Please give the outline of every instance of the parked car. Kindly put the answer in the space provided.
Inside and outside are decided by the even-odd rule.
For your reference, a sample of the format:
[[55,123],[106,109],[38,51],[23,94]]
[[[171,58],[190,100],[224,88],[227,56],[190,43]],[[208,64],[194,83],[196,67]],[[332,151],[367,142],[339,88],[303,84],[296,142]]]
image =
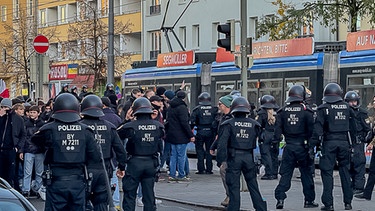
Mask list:
[[0,179],[0,210],[13,211],[37,211],[37,209],[23,196],[19,192],[12,188],[8,182],[1,178]]

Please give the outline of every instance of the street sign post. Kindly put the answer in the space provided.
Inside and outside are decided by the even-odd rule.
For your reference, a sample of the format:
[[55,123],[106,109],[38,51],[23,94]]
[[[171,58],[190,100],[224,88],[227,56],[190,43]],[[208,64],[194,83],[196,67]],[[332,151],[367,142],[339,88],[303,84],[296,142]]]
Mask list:
[[49,47],[49,43],[48,38],[43,35],[37,35],[34,39],[33,45],[36,52],[40,54],[41,54],[45,53],[48,49]]

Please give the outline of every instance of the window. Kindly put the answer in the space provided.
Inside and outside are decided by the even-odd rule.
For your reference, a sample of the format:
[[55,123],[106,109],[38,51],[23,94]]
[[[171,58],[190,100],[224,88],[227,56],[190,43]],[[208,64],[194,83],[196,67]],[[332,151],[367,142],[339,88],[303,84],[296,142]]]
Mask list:
[[6,50],[4,47],[2,50],[2,61],[4,64],[7,60]]
[[40,22],[41,26],[46,26],[46,10],[41,10],[40,15]]
[[1,18],[4,23],[7,19],[7,7],[6,6],[2,6],[1,9]]
[[60,23],[65,23],[66,21],[66,9],[65,5],[63,6],[61,6],[60,9]]
[[258,26],[258,17],[250,17],[249,25],[250,27],[249,34],[250,36],[255,38],[256,40],[258,36],[257,30],[258,32],[257,24]]
[[107,0],[101,0],[101,15],[103,16],[107,16],[108,14],[109,5],[109,1]]
[[29,16],[33,16],[33,12],[35,8],[34,7],[34,0],[28,0],[27,7],[27,15]]
[[151,44],[150,59],[156,59],[158,54],[161,52],[161,32],[159,31],[153,31],[155,32],[151,32]]
[[200,44],[200,38],[199,40],[200,32],[199,25],[193,25],[192,30],[192,47],[195,48],[199,48]]
[[18,19],[19,17],[19,0],[13,0],[13,17],[14,19]]
[[179,38],[181,43],[184,47],[185,49],[186,47],[186,27],[180,27],[179,30]]
[[160,0],[152,0],[151,2],[150,11],[150,15],[159,14],[160,14],[161,10]]

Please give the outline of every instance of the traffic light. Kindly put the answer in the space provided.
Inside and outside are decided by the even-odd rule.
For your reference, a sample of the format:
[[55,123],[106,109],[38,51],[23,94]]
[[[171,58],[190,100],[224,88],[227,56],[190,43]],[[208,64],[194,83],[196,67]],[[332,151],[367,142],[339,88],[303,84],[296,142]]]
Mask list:
[[218,33],[222,33],[225,34],[225,38],[223,39],[218,39],[217,44],[218,46],[226,49],[226,51],[229,51],[234,52],[235,50],[235,22],[236,21],[232,20],[227,23],[218,25],[217,28]]

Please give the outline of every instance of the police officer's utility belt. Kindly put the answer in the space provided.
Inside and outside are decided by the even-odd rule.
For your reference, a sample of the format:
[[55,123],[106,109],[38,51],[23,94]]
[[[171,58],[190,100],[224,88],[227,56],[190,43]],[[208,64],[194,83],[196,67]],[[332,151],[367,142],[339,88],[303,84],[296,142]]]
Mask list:
[[53,175],[52,178],[52,180],[57,181],[67,181],[82,180],[84,179],[84,175],[71,175],[61,176],[57,176]]
[[347,136],[346,132],[342,132],[338,133],[329,133],[324,136],[323,141],[339,141],[343,140],[347,141],[348,136]]
[[303,141],[297,140],[299,141],[290,141],[288,142],[287,140],[286,145],[289,146],[287,145],[300,146],[305,146],[305,145],[304,141]]
[[275,129],[265,129],[265,131],[269,132],[273,132],[271,133],[275,132]]
[[212,129],[210,127],[202,128],[204,127],[200,128],[201,127],[197,128],[197,130],[210,131]]
[[253,149],[238,149],[232,148],[229,150],[233,150],[233,152],[235,152],[237,154],[247,154],[251,153],[252,154],[253,153]]

